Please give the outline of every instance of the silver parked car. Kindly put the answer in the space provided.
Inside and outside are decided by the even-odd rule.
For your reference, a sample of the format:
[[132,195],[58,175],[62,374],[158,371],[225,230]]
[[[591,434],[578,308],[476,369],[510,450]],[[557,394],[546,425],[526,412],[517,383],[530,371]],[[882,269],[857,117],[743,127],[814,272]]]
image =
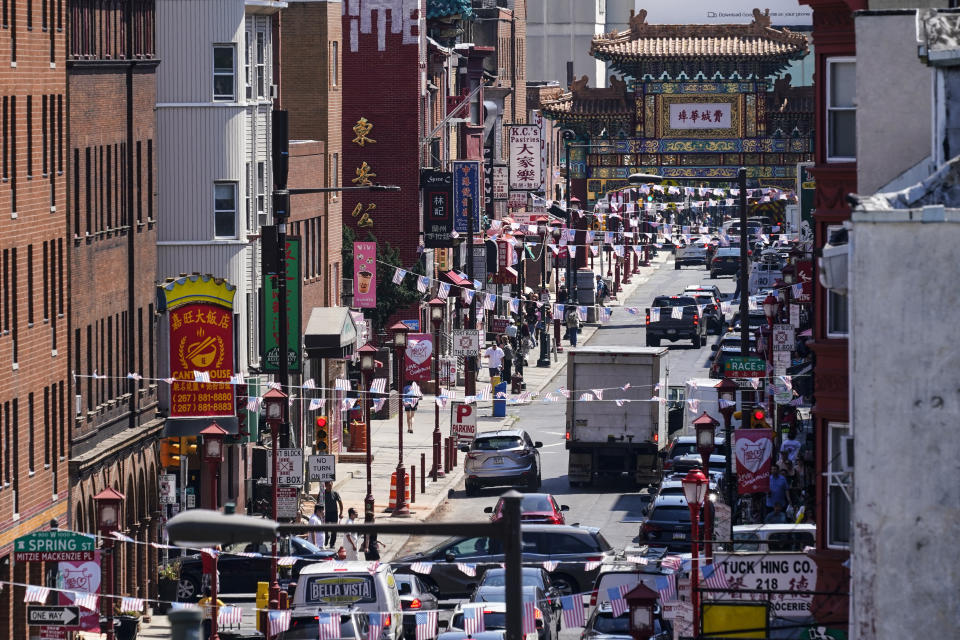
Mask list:
[[537,490],[541,485],[541,468],[539,448],[543,446],[541,441],[534,442],[526,431],[521,429],[514,429],[479,433],[470,445],[462,445],[460,449],[467,454],[464,464],[465,480],[465,487],[467,495],[475,495],[482,486],[523,486],[531,490]]

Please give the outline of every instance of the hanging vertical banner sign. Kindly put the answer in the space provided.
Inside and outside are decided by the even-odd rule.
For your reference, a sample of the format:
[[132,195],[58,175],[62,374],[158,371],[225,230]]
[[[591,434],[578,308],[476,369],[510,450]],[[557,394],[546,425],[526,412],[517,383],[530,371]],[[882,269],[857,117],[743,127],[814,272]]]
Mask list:
[[480,186],[481,177],[479,161],[453,161],[454,200],[453,204],[454,230],[460,233],[468,233],[468,216],[473,215],[473,227],[475,234],[480,232]]
[[493,220],[494,216],[493,202],[494,196],[494,190],[493,175],[494,177],[493,151],[492,147],[485,146],[483,150],[484,189],[485,199],[484,209],[488,218]]
[[432,367],[433,346],[432,333],[416,333],[408,335],[408,345],[405,351],[405,360],[404,380],[408,382],[412,381],[423,382],[431,381]]
[[[287,317],[287,359],[289,372],[299,372],[301,368],[301,344],[302,340],[301,321],[301,290],[300,286],[301,242],[300,237],[287,237],[285,252],[287,284],[286,295]],[[280,338],[280,323],[279,316],[280,304],[279,295],[274,278],[265,273],[263,277],[264,306],[263,351],[262,371],[269,373],[279,372],[280,352],[279,342]]]
[[453,215],[452,203],[453,195],[453,174],[449,172],[442,172],[430,170],[421,170],[420,177],[420,184],[422,191],[424,242],[425,248],[445,248],[452,247]]
[[376,242],[354,242],[354,290],[353,307],[358,308],[376,308],[376,274],[377,270],[376,257]]
[[766,429],[737,429],[734,433],[737,481],[739,494],[747,494],[768,491],[773,449],[773,431]]
[[540,163],[540,154],[541,140],[540,129],[535,125],[514,125],[508,127],[510,169],[509,174],[509,187],[513,190],[520,190],[535,191],[542,189],[543,181]]
[[546,121],[539,109],[532,112],[531,123],[538,127],[540,134],[540,160],[541,182],[541,187],[546,175],[547,159],[546,138]]
[[[234,345],[233,304],[236,288],[225,281],[208,275],[193,275],[179,278],[161,286],[163,309],[168,312],[170,377],[175,380],[170,386],[169,417],[235,416],[234,389],[229,382],[234,370]],[[210,381],[197,381],[197,371]]]
[[[57,563],[57,587],[64,590],[58,592],[58,605],[76,605],[76,593],[99,594],[101,590],[101,551],[96,551],[92,560],[86,561],[62,561]],[[100,616],[99,611],[90,611],[81,607],[78,628],[84,631],[100,631]]]

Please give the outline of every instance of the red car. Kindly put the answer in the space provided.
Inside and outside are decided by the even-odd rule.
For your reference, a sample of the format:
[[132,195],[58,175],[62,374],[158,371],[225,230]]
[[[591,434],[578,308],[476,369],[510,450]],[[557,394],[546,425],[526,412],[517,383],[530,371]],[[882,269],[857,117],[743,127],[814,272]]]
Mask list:
[[[545,524],[566,524],[563,512],[569,511],[568,505],[559,505],[552,494],[542,493],[526,493],[523,497],[521,504],[521,521]],[[486,507],[483,512],[491,514],[491,521],[496,522],[502,518],[503,500],[502,497],[494,507]]]

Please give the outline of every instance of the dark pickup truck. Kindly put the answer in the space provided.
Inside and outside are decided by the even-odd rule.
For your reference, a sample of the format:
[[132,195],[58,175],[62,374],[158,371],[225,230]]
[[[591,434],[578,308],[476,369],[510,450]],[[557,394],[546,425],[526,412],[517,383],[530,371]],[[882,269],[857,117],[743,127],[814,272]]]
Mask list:
[[[691,339],[694,348],[701,348],[706,336],[707,324],[700,314],[697,300],[690,296],[678,295],[680,296],[659,296],[655,298],[650,308],[645,309],[646,342],[647,346],[659,346],[662,338],[673,342],[680,339]],[[680,317],[675,317],[674,308],[682,308],[675,313]]]

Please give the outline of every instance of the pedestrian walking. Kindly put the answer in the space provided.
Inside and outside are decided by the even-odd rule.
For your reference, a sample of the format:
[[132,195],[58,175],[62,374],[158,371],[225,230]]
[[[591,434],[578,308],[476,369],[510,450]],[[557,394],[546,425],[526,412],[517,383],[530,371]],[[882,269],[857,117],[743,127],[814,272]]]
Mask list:
[[512,367],[514,356],[514,351],[509,340],[505,335],[502,340],[503,362],[502,370],[503,372],[503,379],[507,381],[511,380],[512,372]]
[[[324,520],[327,524],[333,524],[338,523],[342,515],[343,504],[340,495],[333,487],[333,482],[327,481],[317,501],[323,504]],[[325,546],[329,548],[334,548],[337,536],[336,532],[325,532]]]
[[780,467],[776,464],[772,464],[770,469],[769,488],[766,499],[766,506],[768,510],[773,508],[777,503],[788,506],[790,505],[788,488],[788,483],[785,477],[780,472]]
[[609,290],[606,284],[601,275],[597,274],[596,277],[596,282],[597,298],[598,302],[601,307],[605,306],[605,302],[606,298],[609,294]]
[[577,336],[580,329],[580,322],[578,310],[576,307],[572,307],[566,314],[566,323],[569,341],[571,346],[576,347],[577,345]]
[[[376,533],[368,533],[364,535],[361,549],[364,553],[364,556],[367,561],[377,561],[381,559],[380,549],[384,544],[378,541]],[[366,511],[364,520],[365,524],[373,524],[375,520],[374,512],[370,511]]]
[[[322,525],[324,522],[324,506],[322,502],[318,501],[314,507],[314,511],[309,520],[308,524],[313,525]],[[324,544],[324,532],[320,531],[311,531],[308,536],[309,541],[317,547],[323,548]]]
[[[349,530],[345,535],[345,539],[344,548],[346,552],[346,560],[351,561],[355,561],[359,559],[359,543],[357,533]],[[348,509],[348,516],[344,524],[349,525],[355,524],[358,513],[356,509],[352,507]]]
[[402,398],[406,419],[408,433],[413,433],[413,428],[414,418],[419,402],[421,396],[418,392],[418,388],[411,382],[406,385],[403,390]]
[[488,369],[491,380],[495,377],[499,377],[501,374],[501,369],[504,356],[504,352],[496,342],[485,350],[484,354],[488,359]]

